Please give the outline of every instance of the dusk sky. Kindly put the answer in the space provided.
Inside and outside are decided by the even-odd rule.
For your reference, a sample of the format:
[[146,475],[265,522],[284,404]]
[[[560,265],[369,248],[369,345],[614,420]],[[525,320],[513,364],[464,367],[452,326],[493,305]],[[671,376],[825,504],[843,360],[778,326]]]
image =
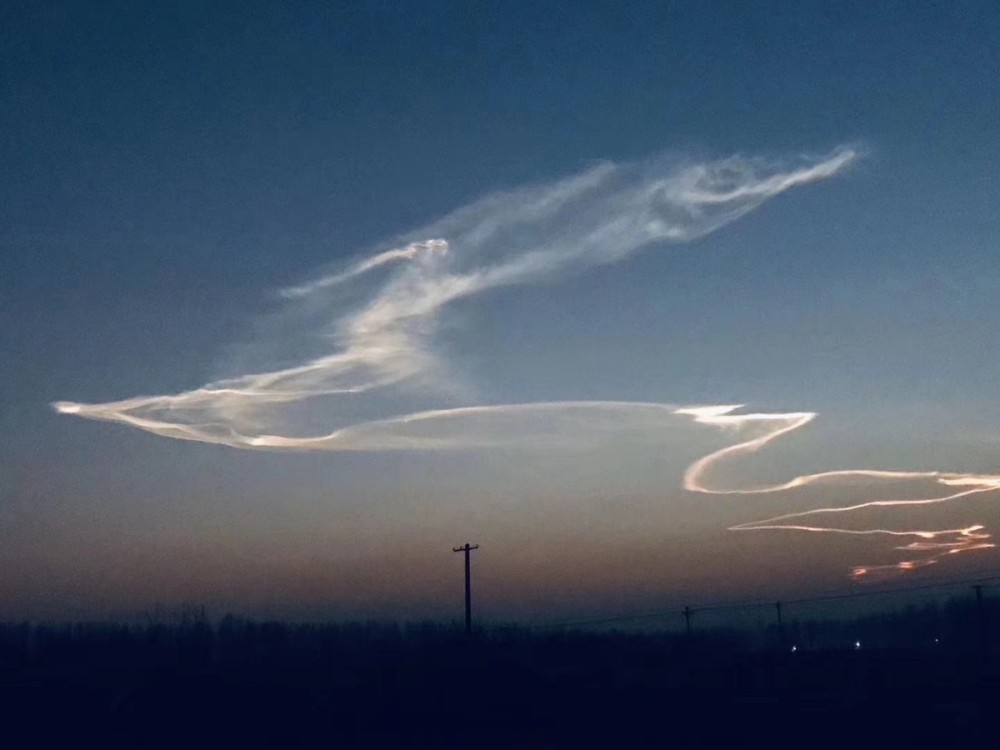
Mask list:
[[332,3],[2,3],[0,21],[0,618],[101,619],[190,604],[253,616],[401,620],[460,616],[461,560],[450,548],[473,542],[477,615],[485,620],[527,622],[958,579],[997,566],[1000,529],[1000,6],[995,2],[369,2]]

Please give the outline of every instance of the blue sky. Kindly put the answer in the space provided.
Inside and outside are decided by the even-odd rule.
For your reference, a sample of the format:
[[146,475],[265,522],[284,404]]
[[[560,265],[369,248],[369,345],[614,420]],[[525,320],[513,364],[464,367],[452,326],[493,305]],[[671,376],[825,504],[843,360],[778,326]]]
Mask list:
[[[857,468],[997,473],[997,324],[1000,163],[1000,13],[994,3],[583,3],[365,3],[334,4],[7,4],[0,12],[0,420],[0,528],[5,616],[100,616],[183,599],[244,610],[395,617],[448,615],[454,560],[435,554],[466,539],[481,541],[486,609],[494,617],[573,613],[705,597],[826,589],[860,561],[893,563],[890,545],[805,535],[734,533],[725,528],[800,506],[771,497],[720,498],[687,493],[679,486],[685,465],[726,443],[714,432],[661,437],[669,451],[616,434],[581,453],[281,454],[173,441],[115,424],[76,420],[52,412],[53,400],[93,403],[187,391],[214,379],[288,366],[298,338],[316,344],[317,322],[276,293],[394,246],[391,242],[489,194],[551,183],[601,164],[714,163],[737,154],[779,170],[850,147],[861,155],[843,173],[789,190],[715,231],[679,244],[654,243],[617,263],[581,268],[453,304],[434,341],[479,400],[488,404],[574,400],[747,404],[767,412],[817,412],[820,416],[786,449],[739,470],[776,482],[804,472]],[[987,492],[972,509],[950,505],[940,528],[1000,520]],[[988,549],[917,572],[947,576],[988,563]],[[626,548],[662,559],[659,572],[636,573]],[[748,572],[736,582],[726,578],[734,560]],[[434,406],[470,402],[466,392]]]

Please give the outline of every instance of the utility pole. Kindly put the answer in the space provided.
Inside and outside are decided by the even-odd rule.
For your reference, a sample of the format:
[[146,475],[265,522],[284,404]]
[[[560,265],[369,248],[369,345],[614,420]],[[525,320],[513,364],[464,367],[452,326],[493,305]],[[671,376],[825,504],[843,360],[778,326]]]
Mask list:
[[464,552],[465,584],[465,628],[467,636],[471,636],[472,630],[471,595],[471,585],[470,552],[479,548],[479,544],[471,545],[467,543],[462,546],[453,548],[453,552]]
[[691,617],[692,611],[689,606],[685,606],[683,612],[685,620],[685,632],[687,636],[691,636]]
[[777,618],[778,638],[778,642],[779,648],[783,648],[785,643],[783,622],[782,617],[782,606],[780,601],[776,601],[775,604]]

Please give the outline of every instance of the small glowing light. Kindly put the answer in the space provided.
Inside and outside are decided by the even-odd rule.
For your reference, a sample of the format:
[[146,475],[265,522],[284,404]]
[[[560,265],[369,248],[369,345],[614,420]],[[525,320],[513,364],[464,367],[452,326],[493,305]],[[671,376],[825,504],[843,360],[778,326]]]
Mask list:
[[937,644],[939,643],[939,638],[934,638],[934,643]]
[[797,647],[796,645],[792,645],[791,648],[791,652],[794,653],[797,651]]
[[855,641],[854,646],[855,650],[857,650],[861,648],[861,644],[860,641]]

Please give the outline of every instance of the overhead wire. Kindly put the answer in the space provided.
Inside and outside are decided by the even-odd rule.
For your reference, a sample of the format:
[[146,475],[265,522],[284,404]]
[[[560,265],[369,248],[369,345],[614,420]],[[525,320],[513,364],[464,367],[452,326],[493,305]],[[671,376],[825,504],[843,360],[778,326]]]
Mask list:
[[[820,595],[783,600],[779,599],[764,600],[760,599],[746,601],[711,604],[676,609],[606,615],[598,615],[566,620],[544,621],[529,625],[539,628],[548,627],[552,628],[597,625],[610,623],[691,615],[699,613],[727,611],[767,607],[773,607],[779,603],[783,606],[807,604],[879,596],[890,596],[898,594],[967,585],[983,584],[992,581],[1000,581],[1000,576],[994,569],[971,571],[971,575],[991,573],[980,577],[971,577],[904,587]],[[991,588],[1000,585],[995,583]]]

